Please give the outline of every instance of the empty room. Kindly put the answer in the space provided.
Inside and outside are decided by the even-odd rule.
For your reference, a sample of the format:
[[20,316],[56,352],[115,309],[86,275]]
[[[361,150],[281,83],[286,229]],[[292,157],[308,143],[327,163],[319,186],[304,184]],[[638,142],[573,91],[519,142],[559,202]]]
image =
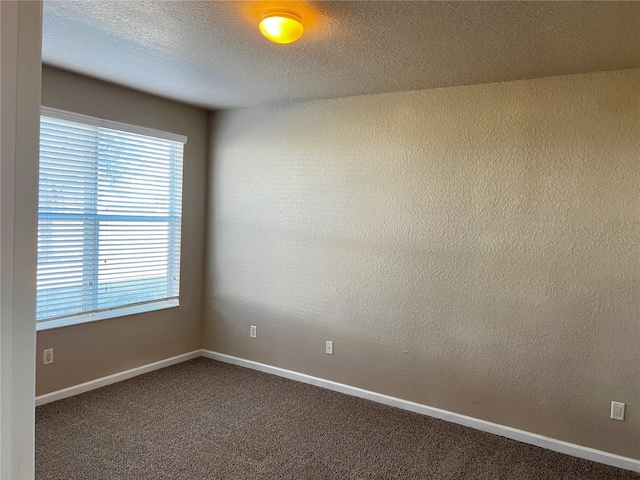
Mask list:
[[640,2],[543,1],[104,1],[0,1],[2,64],[0,295],[0,479],[524,479],[607,480],[640,478]]

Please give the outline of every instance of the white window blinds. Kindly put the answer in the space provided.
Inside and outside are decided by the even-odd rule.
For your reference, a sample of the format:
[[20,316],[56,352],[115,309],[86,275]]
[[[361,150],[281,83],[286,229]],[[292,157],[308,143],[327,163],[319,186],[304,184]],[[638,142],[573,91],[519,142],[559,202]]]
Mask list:
[[177,305],[180,281],[180,253],[183,141],[171,140],[172,135],[159,132],[163,137],[143,134],[119,126],[95,119],[48,110],[41,117],[40,148],[38,249],[37,276],[37,323],[42,324],[67,324]]

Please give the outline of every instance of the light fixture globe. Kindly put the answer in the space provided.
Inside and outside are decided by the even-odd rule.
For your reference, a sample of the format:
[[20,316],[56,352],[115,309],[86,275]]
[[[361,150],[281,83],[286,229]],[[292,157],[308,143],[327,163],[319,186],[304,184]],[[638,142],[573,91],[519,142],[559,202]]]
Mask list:
[[293,12],[281,10],[265,12],[259,25],[259,29],[263,36],[274,43],[283,44],[288,44],[294,42],[300,38],[304,31],[300,16]]

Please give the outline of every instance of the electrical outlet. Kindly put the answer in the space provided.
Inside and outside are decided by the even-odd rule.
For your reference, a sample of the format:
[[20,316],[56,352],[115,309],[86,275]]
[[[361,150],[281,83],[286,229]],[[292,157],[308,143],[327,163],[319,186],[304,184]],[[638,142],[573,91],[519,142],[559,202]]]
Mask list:
[[257,336],[257,327],[255,326],[251,326],[250,329],[250,337],[252,338],[256,338]]
[[612,401],[611,406],[611,419],[622,421],[624,420],[625,410],[625,403],[618,402],[614,401]]
[[326,341],[326,348],[325,350],[326,354],[332,355],[333,353],[333,342],[331,341]]
[[52,348],[48,349],[43,350],[43,362],[45,365],[54,363],[53,362],[53,349]]

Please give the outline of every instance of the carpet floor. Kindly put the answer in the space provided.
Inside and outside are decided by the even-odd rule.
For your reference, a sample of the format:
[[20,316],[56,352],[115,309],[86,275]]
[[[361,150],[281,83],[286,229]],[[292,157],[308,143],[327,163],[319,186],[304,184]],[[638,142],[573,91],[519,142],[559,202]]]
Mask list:
[[73,397],[38,407],[36,411],[36,479],[136,479],[421,479],[440,480],[475,479],[623,480],[640,478],[638,474],[568,456],[432,418],[259,372],[206,359],[199,358]]

